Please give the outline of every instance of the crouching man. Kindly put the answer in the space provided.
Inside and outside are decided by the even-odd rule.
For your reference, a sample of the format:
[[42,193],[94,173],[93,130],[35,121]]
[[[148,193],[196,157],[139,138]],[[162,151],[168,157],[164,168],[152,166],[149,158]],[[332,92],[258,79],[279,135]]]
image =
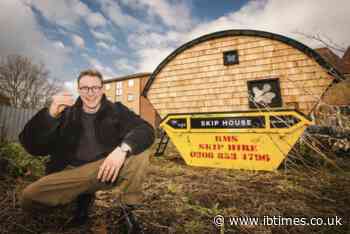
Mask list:
[[154,131],[153,127],[125,106],[119,102],[113,103],[108,101],[104,93],[101,73],[95,70],[87,70],[81,72],[78,78],[78,91],[80,95],[75,104],[71,93],[63,92],[53,96],[50,107],[42,109],[28,122],[19,136],[20,141],[24,148],[32,155],[50,155],[50,159],[46,166],[47,175],[23,189],[21,203],[24,210],[31,211],[67,204],[71,202],[77,202],[77,209],[73,219],[73,223],[84,224],[88,217],[88,210],[94,199],[94,193],[98,190],[105,190],[119,187],[122,192],[120,202],[130,209],[142,203],[142,184],[148,164],[150,148],[154,141]]

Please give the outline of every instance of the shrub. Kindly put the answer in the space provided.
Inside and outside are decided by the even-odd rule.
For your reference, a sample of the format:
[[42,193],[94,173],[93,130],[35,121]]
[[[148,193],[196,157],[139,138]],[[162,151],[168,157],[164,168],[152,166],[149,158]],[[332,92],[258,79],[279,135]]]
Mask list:
[[10,176],[19,177],[27,176],[32,177],[39,177],[44,175],[45,169],[45,162],[47,161],[47,157],[34,157],[27,153],[21,145],[17,143],[2,143],[0,146],[0,159],[3,161],[7,161],[6,171]]

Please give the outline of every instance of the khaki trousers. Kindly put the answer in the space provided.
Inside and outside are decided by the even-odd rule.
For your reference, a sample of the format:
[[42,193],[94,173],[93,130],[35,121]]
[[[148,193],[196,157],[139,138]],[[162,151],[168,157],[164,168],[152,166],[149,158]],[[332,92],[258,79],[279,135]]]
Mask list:
[[121,202],[129,205],[142,203],[142,183],[147,171],[149,163],[149,156],[151,152],[150,148],[138,155],[134,155],[127,158],[124,163],[115,182],[113,183],[104,183],[97,180],[97,176],[100,165],[103,163],[104,159],[89,163],[83,165],[72,169],[66,169],[60,172],[50,174],[41,178],[28,186],[23,190],[22,195],[21,202],[23,209],[31,211],[45,207],[53,207],[67,204],[76,199],[79,194],[88,193],[94,194],[97,190],[107,190],[116,188],[121,191],[120,198]]

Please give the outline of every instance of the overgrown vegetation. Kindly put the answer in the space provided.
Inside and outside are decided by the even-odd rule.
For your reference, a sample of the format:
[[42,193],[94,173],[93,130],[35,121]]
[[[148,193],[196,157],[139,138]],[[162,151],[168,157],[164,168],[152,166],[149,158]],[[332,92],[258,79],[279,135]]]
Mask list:
[[[304,164],[300,161],[287,161],[286,166],[275,172],[261,172],[192,167],[186,165],[175,149],[170,146],[162,157],[152,157],[150,170],[143,186],[145,206],[135,212],[136,216],[143,224],[145,233],[253,233],[284,233],[288,234],[301,233],[330,233],[341,234],[350,232],[349,222],[350,206],[350,158],[342,157],[334,159],[338,166],[335,167],[328,163]],[[17,180],[10,176],[2,177],[0,183],[0,233],[49,233],[53,234],[102,233],[121,233],[119,224],[120,216],[119,209],[115,199],[119,191],[101,191],[97,193],[97,199],[90,215],[91,220],[89,225],[75,229],[69,229],[64,227],[72,213],[72,206],[54,210],[42,216],[31,216],[23,213],[19,206],[20,192],[23,188],[44,172],[42,163],[46,159],[37,159],[26,154],[18,144],[6,144],[1,147],[1,157],[9,158],[11,175],[17,176]],[[219,214],[228,217],[248,216],[255,217],[273,216],[292,217],[341,217],[343,226],[293,226],[231,225],[227,223],[221,228],[213,226],[213,218]],[[299,155],[309,155],[310,160],[318,158],[315,151],[308,149],[308,145],[301,143]]]
[[0,158],[4,168],[1,173],[3,174],[5,173],[10,176],[15,178],[20,177],[26,177],[37,178],[44,175],[45,166],[44,165],[48,157],[34,157],[29,154],[22,148],[20,144],[16,143],[8,143],[4,142],[0,144]]

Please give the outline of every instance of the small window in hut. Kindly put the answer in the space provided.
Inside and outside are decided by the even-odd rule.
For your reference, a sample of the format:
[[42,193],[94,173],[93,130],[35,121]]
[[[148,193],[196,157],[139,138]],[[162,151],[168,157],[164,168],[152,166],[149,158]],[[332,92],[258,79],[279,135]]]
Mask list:
[[282,107],[282,100],[280,88],[279,79],[265,79],[263,80],[258,80],[248,81],[247,86],[248,84],[248,89],[249,107],[252,108],[276,107]]
[[237,50],[232,50],[234,51],[227,51],[223,53],[224,64],[225,66],[230,65],[238,64],[239,63],[239,59]]

